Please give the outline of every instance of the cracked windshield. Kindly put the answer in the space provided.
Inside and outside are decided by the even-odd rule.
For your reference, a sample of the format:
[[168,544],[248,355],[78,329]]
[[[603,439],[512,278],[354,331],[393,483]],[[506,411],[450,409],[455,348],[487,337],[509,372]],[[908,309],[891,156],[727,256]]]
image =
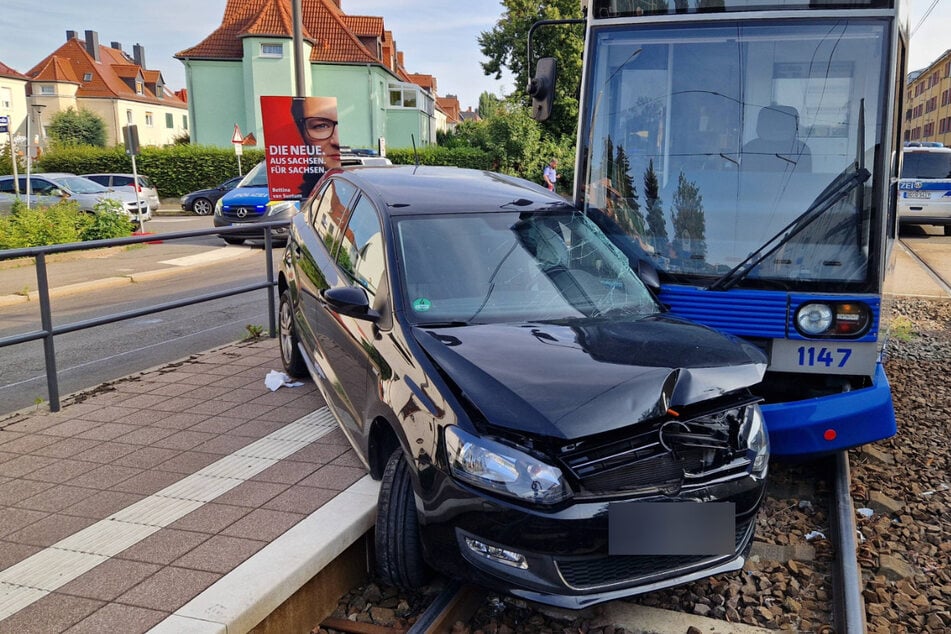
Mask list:
[[879,255],[872,210],[884,200],[882,192],[872,191],[869,171],[882,140],[884,24],[871,19],[758,24],[718,23],[701,32],[640,28],[636,32],[619,28],[596,31],[598,53],[588,71],[595,87],[586,106],[592,123],[582,134],[585,206],[603,211],[633,237],[661,274],[670,279],[691,279],[705,285],[727,277],[740,286],[794,288],[810,282],[833,282],[859,289],[873,273],[867,262]]
[[503,213],[406,218],[398,222],[398,235],[403,281],[412,320],[419,324],[461,325],[471,323],[594,317],[607,314],[644,315],[657,313],[657,307],[647,290],[629,267],[627,259],[592,222],[579,213]]

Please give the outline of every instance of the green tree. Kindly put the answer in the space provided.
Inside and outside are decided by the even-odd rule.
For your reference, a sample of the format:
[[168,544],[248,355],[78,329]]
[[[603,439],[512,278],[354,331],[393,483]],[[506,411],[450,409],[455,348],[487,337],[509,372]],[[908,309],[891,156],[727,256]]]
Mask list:
[[491,118],[497,113],[501,103],[501,99],[496,95],[488,91],[485,91],[480,94],[479,101],[478,110],[480,117],[484,119]]
[[649,233],[652,237],[655,249],[659,251],[665,251],[668,238],[662,203],[659,194],[659,181],[651,159],[648,166],[643,175],[644,185],[645,205],[647,210],[646,217]]
[[706,256],[705,233],[705,217],[701,195],[696,184],[688,180],[682,171],[679,176],[677,191],[674,196],[673,207],[673,216],[674,238],[680,240],[684,248],[688,249],[693,256],[702,257]]
[[618,215],[623,227],[628,231],[643,236],[645,232],[645,225],[644,218],[640,211],[640,204],[637,191],[630,173],[630,162],[623,146],[617,145],[614,161],[614,174],[611,175],[611,179],[615,184],[619,196]]
[[106,125],[103,119],[93,112],[86,110],[77,111],[71,107],[66,110],[56,113],[47,127],[48,134],[55,144],[63,146],[74,146],[83,145],[99,147],[106,147]]
[[501,79],[503,67],[514,75],[517,91],[512,99],[527,108],[531,102],[524,90],[534,73],[535,60],[548,56],[556,58],[559,78],[556,85],[554,106],[551,119],[543,124],[544,129],[557,137],[568,136],[573,137],[577,126],[578,102],[576,97],[582,69],[583,29],[581,25],[548,26],[536,30],[533,36],[532,61],[526,59],[527,34],[532,24],[540,20],[582,18],[579,0],[501,0],[505,11],[492,30],[482,32],[478,38],[481,51],[489,61],[481,63],[485,74]]

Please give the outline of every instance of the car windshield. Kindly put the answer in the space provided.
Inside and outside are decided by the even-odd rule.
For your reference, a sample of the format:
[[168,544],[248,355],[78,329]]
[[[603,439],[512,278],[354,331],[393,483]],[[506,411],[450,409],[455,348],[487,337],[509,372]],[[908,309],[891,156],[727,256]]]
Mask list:
[[237,187],[268,187],[267,178],[266,162],[262,161],[249,171],[240,182]]
[[628,265],[628,260],[589,219],[576,212],[495,212],[402,218],[397,221],[396,240],[409,321],[413,323],[458,325],[471,323],[548,320],[600,316],[604,314],[642,316],[658,312],[658,305]]
[[903,157],[901,177],[912,179],[951,179],[951,150],[937,152],[923,151],[905,151]]
[[78,176],[67,176],[55,180],[56,185],[75,194],[95,194],[107,192],[107,188],[89,179]]

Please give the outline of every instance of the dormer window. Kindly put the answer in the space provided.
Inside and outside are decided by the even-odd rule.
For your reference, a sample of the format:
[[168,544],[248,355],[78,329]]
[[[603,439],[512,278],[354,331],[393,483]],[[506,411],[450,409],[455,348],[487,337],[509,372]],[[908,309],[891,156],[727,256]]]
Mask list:
[[86,82],[92,81],[93,77],[93,73],[88,72],[83,75],[83,81]]
[[159,98],[163,98],[164,94],[163,85],[157,83],[156,88],[156,96]]
[[143,95],[144,93],[144,85],[142,81],[137,80],[135,83],[135,91],[137,95]]
[[283,44],[277,43],[261,43],[261,57],[279,58],[283,58]]

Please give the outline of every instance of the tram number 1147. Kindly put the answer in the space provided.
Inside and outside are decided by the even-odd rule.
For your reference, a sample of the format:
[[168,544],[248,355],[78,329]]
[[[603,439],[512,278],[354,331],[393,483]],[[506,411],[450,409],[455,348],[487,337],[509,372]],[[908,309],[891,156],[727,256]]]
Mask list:
[[840,368],[845,367],[852,353],[851,348],[837,348],[833,350],[825,347],[818,348],[811,346],[800,346],[798,349],[798,365],[804,367],[810,367],[823,366],[827,368],[835,367]]

